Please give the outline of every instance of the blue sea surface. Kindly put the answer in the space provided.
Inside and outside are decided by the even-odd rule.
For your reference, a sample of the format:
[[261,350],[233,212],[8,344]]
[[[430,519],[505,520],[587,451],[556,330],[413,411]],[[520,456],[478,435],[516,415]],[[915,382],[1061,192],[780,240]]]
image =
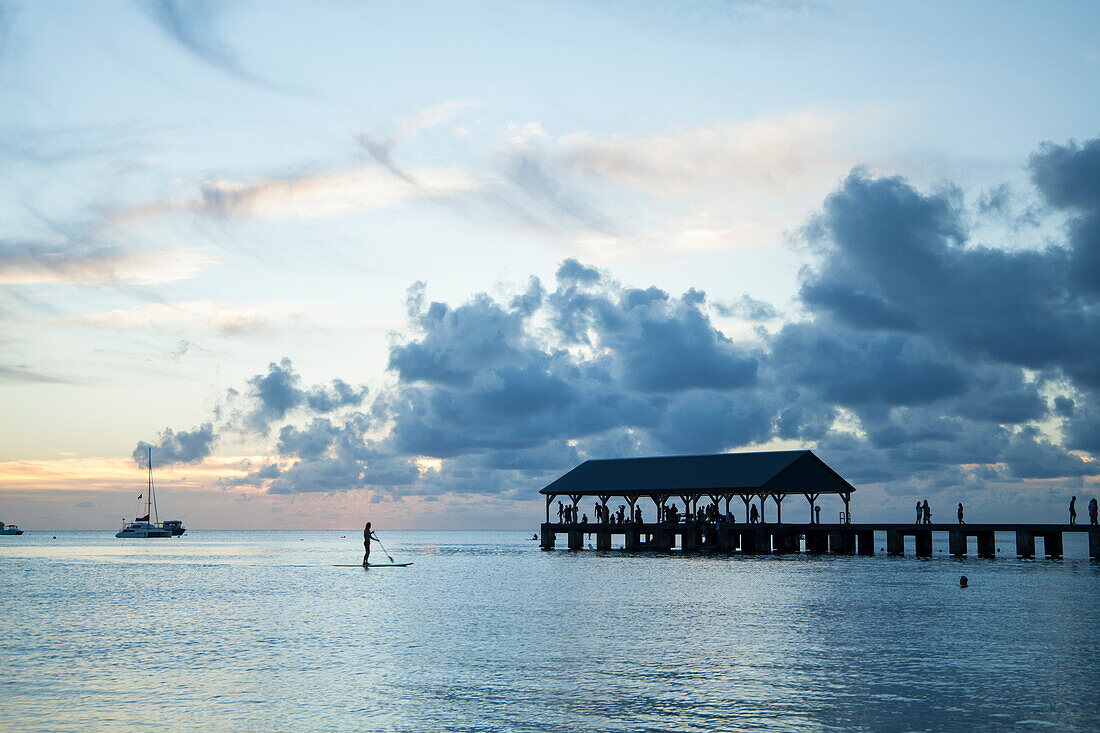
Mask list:
[[[380,532],[389,552],[409,568],[332,567],[361,561],[361,534],[354,531],[189,531],[183,538],[121,541],[110,532],[34,532],[0,538],[0,697],[6,730],[93,730],[165,727],[174,730],[550,731],[867,731],[1100,730],[1100,563],[1088,560],[1083,536],[1067,536],[1065,560],[1017,560],[1010,541],[996,560],[950,558],[939,543],[935,558],[796,556],[754,558],[543,551],[524,532]],[[385,561],[376,545],[371,560]]]

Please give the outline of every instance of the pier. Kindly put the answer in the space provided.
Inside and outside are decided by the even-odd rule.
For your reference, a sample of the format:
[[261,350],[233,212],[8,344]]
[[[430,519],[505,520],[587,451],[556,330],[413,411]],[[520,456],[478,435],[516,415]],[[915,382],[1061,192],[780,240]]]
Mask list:
[[[597,551],[610,551],[614,546],[628,552],[668,552],[678,547],[682,553],[711,552],[742,555],[795,554],[874,555],[877,547],[894,556],[905,556],[906,538],[912,538],[915,557],[932,557],[934,532],[946,535],[951,556],[966,557],[970,538],[976,538],[977,557],[995,558],[998,536],[1012,535],[1018,557],[1036,557],[1037,538],[1042,544],[1041,556],[1062,558],[1065,533],[1088,533],[1090,558],[1100,560],[1100,527],[1093,525],[1045,524],[852,523],[851,496],[856,489],[810,451],[776,451],[695,456],[594,460],[585,462],[541,490],[546,502],[546,517],[541,526],[540,545],[543,550],[555,550],[561,534],[568,550],[581,551],[594,539]],[[783,502],[791,496],[806,498],[809,522],[783,522]],[[834,500],[828,516],[836,521],[821,522],[822,501]],[[593,500],[591,521],[581,502]],[[739,521],[733,509],[738,508],[743,503],[744,521]],[[558,522],[552,521],[555,503]]]
[[931,557],[933,553],[933,533],[947,537],[951,556],[967,557],[969,537],[977,537],[977,557],[995,558],[997,537],[1014,539],[1016,556],[1026,558],[1036,557],[1036,537],[1042,541],[1041,555],[1055,560],[1063,556],[1063,534],[1087,533],[1090,557],[1100,561],[1100,526],[1075,524],[934,524],[924,525],[883,523],[867,524],[757,524],[693,521],[675,523],[636,523],[613,524],[545,523],[541,525],[541,547],[545,550],[556,549],[558,535],[564,535],[568,550],[581,550],[595,538],[595,550],[610,551],[614,547],[630,552],[653,551],[669,552],[678,547],[682,553],[718,553],[742,555],[797,554],[872,555],[884,547],[887,555],[905,556],[906,537],[914,538],[914,557]]

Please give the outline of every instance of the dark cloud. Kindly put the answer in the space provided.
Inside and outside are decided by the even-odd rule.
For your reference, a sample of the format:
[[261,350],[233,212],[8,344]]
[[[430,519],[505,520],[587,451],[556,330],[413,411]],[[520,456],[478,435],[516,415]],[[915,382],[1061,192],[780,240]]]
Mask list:
[[786,381],[815,390],[825,402],[851,407],[873,404],[896,405],[924,404],[963,393],[968,388],[968,374],[960,367],[945,359],[924,341],[900,335],[879,335],[847,329],[822,328],[819,323],[799,323],[785,326],[773,341],[771,363]]
[[198,464],[211,454],[216,440],[213,423],[205,423],[194,430],[176,432],[167,427],[158,437],[157,442],[151,445],[143,441],[138,443],[132,454],[134,461],[143,468],[149,466],[149,449],[152,448],[152,459],[155,466],[169,466],[179,464]]
[[959,195],[953,189],[925,196],[899,178],[872,178],[857,170],[826,200],[824,211],[807,231],[822,253],[821,265],[806,275],[800,292],[806,305],[853,328],[919,335],[969,359],[980,358],[1033,369],[1056,368],[1087,384],[1100,384],[1100,365],[1094,344],[1100,343],[1100,311],[1095,300],[1073,288],[1072,259],[1069,249],[1054,246],[1041,250],[1010,251],[968,244],[965,217]]
[[1100,296],[1100,139],[1093,139],[1079,146],[1075,141],[1063,146],[1046,143],[1030,158],[1030,168],[1032,179],[1050,206],[1075,213],[1070,223],[1071,283],[1093,298],[1092,305],[1096,305],[1095,297]]
[[[367,388],[362,386],[353,388],[341,379],[334,379],[329,387],[318,385],[303,390],[301,386],[301,377],[295,372],[290,359],[284,358],[277,363],[270,363],[266,374],[258,374],[247,381],[247,406],[241,417],[241,428],[267,436],[273,423],[281,421],[292,411],[304,406],[314,413],[328,413],[344,407],[356,407],[361,405],[367,393]],[[231,391],[230,398],[234,398],[236,393]]]
[[1100,391],[1083,391],[1077,401],[1061,396],[1055,399],[1055,407],[1058,414],[1064,418],[1063,426],[1067,446],[1072,449],[1086,452],[1100,460]]

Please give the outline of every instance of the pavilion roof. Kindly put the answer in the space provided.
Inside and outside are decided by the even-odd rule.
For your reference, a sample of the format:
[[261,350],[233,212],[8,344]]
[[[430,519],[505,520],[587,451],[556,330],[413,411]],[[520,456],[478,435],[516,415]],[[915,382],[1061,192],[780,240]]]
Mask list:
[[854,487],[809,450],[729,453],[704,455],[588,460],[540,490],[543,495],[622,496],[663,494],[786,493],[822,493],[841,494],[855,491]]

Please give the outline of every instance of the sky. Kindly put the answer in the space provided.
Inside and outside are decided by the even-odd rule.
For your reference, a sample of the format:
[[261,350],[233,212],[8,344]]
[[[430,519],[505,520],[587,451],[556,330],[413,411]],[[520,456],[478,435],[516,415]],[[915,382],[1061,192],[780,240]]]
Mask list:
[[854,520],[907,521],[918,499],[945,521],[963,501],[970,521],[1063,521],[1071,494],[1082,507],[1100,492],[1100,49],[1100,5],[1090,2],[447,2],[0,2],[0,519],[32,529],[112,528],[136,514],[151,445],[161,515],[197,528],[355,528],[368,518],[381,528],[535,528],[544,511],[537,490],[587,458],[809,448],[855,485]]

